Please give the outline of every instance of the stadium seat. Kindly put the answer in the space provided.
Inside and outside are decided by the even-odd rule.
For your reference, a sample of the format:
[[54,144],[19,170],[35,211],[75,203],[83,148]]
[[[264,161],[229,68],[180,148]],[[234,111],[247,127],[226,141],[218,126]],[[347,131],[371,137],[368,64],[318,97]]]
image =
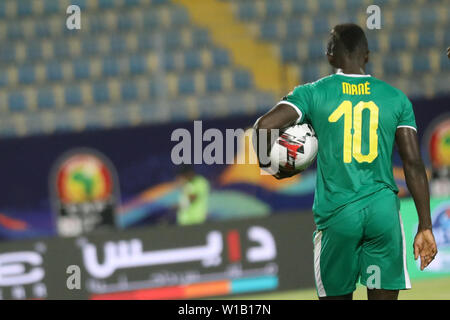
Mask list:
[[121,83],[121,100],[124,101],[133,101],[138,99],[138,89],[137,84],[131,81],[125,81]]
[[63,74],[62,65],[58,62],[52,61],[54,62],[49,62],[46,66],[46,77],[47,81],[59,81],[63,80]]
[[66,86],[64,92],[65,103],[70,106],[79,105],[83,104],[82,103],[82,98],[81,89],[79,86],[75,85],[69,85],[71,86]]
[[72,70],[74,78],[78,80],[87,79],[90,77],[90,64],[88,60],[82,59],[81,59],[74,61],[72,64]]
[[24,111],[26,108],[26,100],[24,94],[21,92],[13,92],[8,95],[8,102],[9,110],[16,112]]
[[95,103],[105,103],[109,101],[110,99],[110,95],[108,85],[106,82],[99,82],[93,84],[91,90],[92,88],[92,96]]
[[20,84],[30,84],[34,82],[35,80],[36,75],[35,72],[33,65],[28,64],[26,65],[22,65],[22,66],[18,68],[18,80]]
[[54,108],[55,106],[54,96],[52,90],[50,89],[42,89],[37,92],[37,105],[39,109],[45,109]]
[[178,81],[178,93],[182,95],[185,95],[194,94],[196,89],[195,86],[195,79],[193,75],[191,74],[183,74],[179,76]]

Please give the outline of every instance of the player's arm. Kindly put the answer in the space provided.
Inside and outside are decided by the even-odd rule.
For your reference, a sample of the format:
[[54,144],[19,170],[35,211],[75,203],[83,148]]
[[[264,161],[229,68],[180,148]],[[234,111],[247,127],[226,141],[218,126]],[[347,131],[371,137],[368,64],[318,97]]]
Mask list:
[[[261,168],[263,165],[260,156],[265,151],[265,157],[269,158],[271,148],[279,134],[281,129],[291,126],[298,120],[299,114],[290,104],[280,103],[258,119],[254,125],[254,129],[256,132],[256,140],[254,146]],[[277,179],[281,179],[289,177],[293,174],[292,173],[288,173],[281,170],[276,174],[274,175]],[[267,150],[261,150],[256,147],[261,145],[258,140],[259,138],[263,139],[264,137],[267,139],[266,146],[268,146]],[[260,130],[264,129],[266,134],[260,134]]]
[[428,180],[423,162],[421,158],[419,145],[417,137],[416,131],[410,128],[405,127],[397,128],[396,135],[396,141],[399,151],[400,156],[403,162],[403,167],[407,186],[414,200],[418,215],[419,223],[418,231],[414,241],[414,254],[416,260],[420,255],[421,261],[421,270],[423,270],[434,258],[437,253],[437,249],[434,237],[432,231],[432,225],[430,211],[430,201]]

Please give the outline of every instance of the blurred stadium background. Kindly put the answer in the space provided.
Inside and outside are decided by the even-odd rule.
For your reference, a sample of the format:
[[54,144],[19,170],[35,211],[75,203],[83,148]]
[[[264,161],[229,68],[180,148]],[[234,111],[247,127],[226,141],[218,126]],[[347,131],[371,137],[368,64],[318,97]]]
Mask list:
[[[117,0],[1,0],[0,5],[0,264],[0,299],[42,298],[85,299],[139,299],[236,297],[262,299],[315,299],[312,263],[312,204],[316,168],[311,168],[301,175],[282,181],[259,175],[256,165],[195,165],[195,189],[207,209],[195,219],[179,220],[186,196],[179,173],[170,156],[175,143],[170,136],[176,128],[185,128],[194,134],[193,120],[203,120],[203,129],[250,128],[256,119],[296,85],[316,80],[333,72],[324,57],[325,45],[331,27],[338,23],[355,22],[366,29],[372,57],[367,72],[401,89],[413,102],[423,155],[428,169],[432,194],[433,225],[440,252],[428,270],[420,273],[409,249],[408,264],[414,288],[400,297],[416,299],[450,299],[450,61],[444,52],[450,43],[450,1],[443,0]],[[411,246],[417,224],[415,209],[407,191],[399,157],[394,155],[394,176],[399,186],[407,241]],[[70,265],[79,265],[82,271],[81,290],[68,290],[66,268]],[[381,7],[381,29],[367,30],[367,7],[373,3]],[[78,5],[81,11],[81,29],[69,30],[66,25],[69,5]],[[357,297],[365,296],[359,287]]]

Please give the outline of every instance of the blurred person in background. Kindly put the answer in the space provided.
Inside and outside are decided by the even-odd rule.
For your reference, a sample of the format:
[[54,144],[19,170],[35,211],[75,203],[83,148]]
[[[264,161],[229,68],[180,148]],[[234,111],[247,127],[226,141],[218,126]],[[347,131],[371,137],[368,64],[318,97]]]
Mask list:
[[177,210],[176,221],[178,225],[183,225],[200,224],[205,222],[207,217],[208,203],[210,186],[208,180],[195,172],[192,165],[182,165],[178,174],[178,181],[181,188],[181,192]]

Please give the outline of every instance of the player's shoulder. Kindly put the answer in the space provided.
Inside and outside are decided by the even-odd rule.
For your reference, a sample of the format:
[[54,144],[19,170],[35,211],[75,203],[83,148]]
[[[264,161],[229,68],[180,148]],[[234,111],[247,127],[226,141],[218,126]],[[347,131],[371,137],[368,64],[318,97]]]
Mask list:
[[315,90],[320,89],[325,87],[326,85],[331,83],[333,79],[333,75],[329,75],[312,82],[308,82],[303,84],[301,84],[295,87],[293,91],[311,90]]
[[396,87],[383,80],[377,78],[372,76],[371,79],[372,87],[376,86],[378,90],[376,91],[382,91],[384,96],[387,97],[395,98],[400,99],[407,99],[407,97],[405,93]]

